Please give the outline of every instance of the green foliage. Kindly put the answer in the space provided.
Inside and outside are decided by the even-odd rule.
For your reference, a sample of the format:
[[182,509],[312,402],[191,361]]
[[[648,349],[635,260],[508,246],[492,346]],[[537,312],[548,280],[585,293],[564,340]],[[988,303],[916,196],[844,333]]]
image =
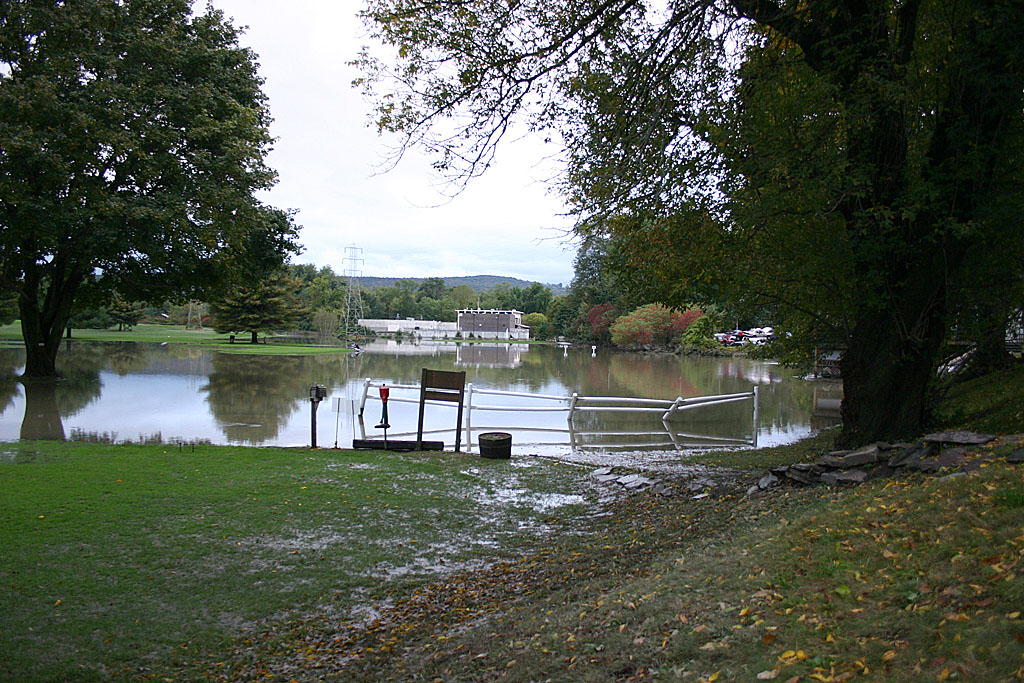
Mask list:
[[712,335],[719,330],[713,315],[703,315],[698,318],[683,331],[680,338],[681,345],[685,348],[719,348],[719,344]]
[[215,10],[192,17],[190,1],[174,0],[158,3],[97,0],[56,4],[39,0],[5,2],[0,27],[0,228],[0,287],[18,293],[28,355],[26,374],[51,376],[61,335],[80,288],[87,282],[101,294],[115,291],[130,300],[155,301],[199,296],[224,286],[244,272],[257,276],[277,265],[295,248],[291,214],[262,205],[253,194],[272,185],[275,174],[263,161],[270,148],[269,113],[252,53],[238,46],[236,30]]
[[523,316],[523,324],[529,327],[531,332],[531,339],[545,339],[548,335],[548,322],[547,318],[543,313],[537,312],[528,313]]
[[[486,169],[502,136],[520,116],[535,130],[556,129],[569,161],[562,188],[578,216],[577,230],[588,240],[611,235],[610,242],[585,244],[578,261],[580,288],[573,308],[611,301],[601,290],[608,268],[641,297],[675,307],[691,301],[721,302],[744,317],[769,313],[773,323],[794,332],[797,344],[844,343],[844,441],[849,444],[911,436],[922,427],[926,392],[952,312],[978,331],[969,333],[998,347],[999,330],[1019,302],[1024,243],[1015,220],[1023,208],[1021,140],[1024,136],[1024,5],[1016,0],[812,3],[790,1],[724,0],[669,4],[663,12],[647,12],[645,3],[583,0],[570,6],[529,0],[513,3],[425,3],[413,7],[401,0],[373,0],[362,13],[375,37],[396,50],[390,65],[363,54],[364,87],[378,99],[377,125],[437,154],[436,165],[462,183]],[[1000,278],[978,275],[992,263],[1009,270],[1007,295],[980,307]]]
[[17,299],[16,295],[0,295],[0,325],[5,325],[10,323],[17,319],[18,314]]
[[108,309],[104,308],[82,308],[84,309],[74,311],[67,324],[68,327],[82,329],[105,329],[110,327],[116,322],[111,315]]
[[119,330],[131,330],[142,318],[144,314],[144,308],[139,302],[129,302],[118,296],[116,296],[109,307],[108,311],[113,323],[117,324]]
[[291,329],[299,318],[301,306],[296,295],[299,284],[297,280],[284,272],[279,272],[260,282],[238,288],[231,294],[210,303],[214,330],[221,333],[245,332],[251,334],[251,343],[256,343],[258,333]]

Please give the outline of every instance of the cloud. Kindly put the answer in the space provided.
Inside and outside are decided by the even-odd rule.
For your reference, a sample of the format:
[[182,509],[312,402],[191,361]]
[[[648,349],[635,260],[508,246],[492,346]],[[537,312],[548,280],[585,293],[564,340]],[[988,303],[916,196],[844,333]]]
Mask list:
[[557,284],[571,281],[573,250],[566,247],[566,233],[572,222],[563,215],[567,209],[543,182],[553,174],[544,158],[551,153],[541,141],[529,136],[505,142],[493,167],[452,200],[443,193],[428,160],[417,154],[409,155],[396,168],[385,174],[376,173],[395,141],[383,139],[367,126],[369,106],[350,82],[358,75],[347,63],[369,39],[355,14],[358,4],[346,1],[212,0],[215,7],[234,19],[235,26],[248,26],[240,42],[256,52],[274,120],[270,130],[277,140],[268,161],[279,173],[279,184],[262,198],[275,206],[297,210],[305,252],[294,260],[343,271],[344,248],[354,243],[363,249],[365,275],[412,277],[500,274]]

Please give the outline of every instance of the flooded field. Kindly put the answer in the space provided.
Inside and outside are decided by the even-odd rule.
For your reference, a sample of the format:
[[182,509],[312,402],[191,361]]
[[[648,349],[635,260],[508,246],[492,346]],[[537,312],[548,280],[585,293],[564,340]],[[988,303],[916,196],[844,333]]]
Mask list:
[[[57,439],[293,446],[309,445],[311,437],[310,385],[324,384],[328,395],[317,411],[317,442],[320,447],[350,447],[354,438],[380,438],[381,405],[375,385],[415,385],[423,368],[466,371],[466,382],[476,391],[461,426],[463,450],[475,448],[479,433],[500,430],[513,434],[513,453],[547,455],[596,464],[614,464],[643,451],[652,465],[675,462],[680,451],[706,444],[771,445],[793,441],[835,421],[841,387],[794,378],[792,371],[776,364],[737,358],[686,358],[538,345],[374,342],[361,353],[318,356],[257,356],[220,353],[188,345],[120,342],[108,343],[74,341],[57,359],[64,379],[56,383],[17,383],[25,355],[16,343],[0,349],[0,372],[8,378],[0,384],[0,440]],[[661,412],[633,413],[576,411],[568,421],[568,397],[625,397],[672,400],[701,396],[751,392],[758,388],[758,408],[755,414],[752,399],[679,413],[664,421]],[[418,392],[395,388],[389,402],[389,438],[416,438]],[[456,412],[453,405],[427,406],[424,429],[430,437],[454,446]],[[563,402],[485,394],[480,391],[516,392],[566,398]],[[522,410],[537,405],[561,405],[564,409],[546,412]],[[486,410],[487,405],[514,410]]]

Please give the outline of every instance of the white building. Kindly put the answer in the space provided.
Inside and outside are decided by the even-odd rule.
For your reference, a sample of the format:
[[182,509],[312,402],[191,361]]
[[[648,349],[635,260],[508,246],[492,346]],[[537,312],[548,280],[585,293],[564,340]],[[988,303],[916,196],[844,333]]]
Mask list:
[[358,324],[380,334],[399,334],[432,339],[441,339],[454,338],[457,330],[456,323],[427,320],[408,319],[359,319]]

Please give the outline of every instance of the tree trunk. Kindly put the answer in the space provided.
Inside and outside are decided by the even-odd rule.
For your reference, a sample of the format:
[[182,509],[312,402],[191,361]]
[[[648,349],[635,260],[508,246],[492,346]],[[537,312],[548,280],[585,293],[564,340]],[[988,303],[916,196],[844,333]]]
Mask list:
[[918,262],[917,269],[910,269],[901,287],[895,288],[888,305],[862,313],[848,339],[848,345],[841,362],[844,390],[842,408],[843,430],[838,440],[840,447],[855,447],[875,441],[893,441],[919,437],[924,427],[928,404],[927,397],[934,376],[938,351],[945,336],[945,281],[925,262]]
[[39,268],[26,268],[18,301],[19,311],[26,352],[25,378],[52,378],[57,376],[55,363],[62,336],[70,319],[72,306],[75,295],[84,278],[84,274],[62,270],[55,261],[46,272],[46,291],[44,297],[40,297],[40,285],[44,278]]
[[253,344],[258,344],[258,331],[253,330],[252,332],[251,330],[251,339],[250,343]]
[[55,364],[57,352],[59,347],[59,337],[55,340],[51,340],[52,334],[48,333],[37,308],[33,307],[27,308],[19,306],[21,319],[22,333],[26,351],[26,363],[24,377],[36,378],[57,377]]

